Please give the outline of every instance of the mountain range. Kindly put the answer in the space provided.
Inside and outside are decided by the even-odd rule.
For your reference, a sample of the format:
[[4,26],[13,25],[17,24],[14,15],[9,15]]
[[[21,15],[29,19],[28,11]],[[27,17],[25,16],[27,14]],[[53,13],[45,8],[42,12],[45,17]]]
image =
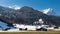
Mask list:
[[31,7],[25,6],[17,10],[12,9],[7,7],[0,6],[0,21],[2,21],[7,24],[9,25],[7,26],[14,26],[11,24],[15,23],[22,24],[26,24],[30,25],[34,23],[33,22],[37,21],[41,18],[42,20],[43,18],[44,24],[51,25],[60,26],[60,16],[50,15],[44,14],[43,12],[36,10]]

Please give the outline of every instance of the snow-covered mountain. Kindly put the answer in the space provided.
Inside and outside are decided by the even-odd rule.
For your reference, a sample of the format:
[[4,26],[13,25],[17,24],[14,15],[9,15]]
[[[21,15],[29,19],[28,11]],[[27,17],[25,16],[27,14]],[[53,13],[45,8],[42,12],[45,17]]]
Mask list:
[[21,8],[20,6],[15,5],[13,6],[8,6],[9,8],[17,10]]
[[43,13],[49,15],[55,15],[56,14],[53,10],[52,8],[50,8],[42,10]]
[[43,12],[39,11],[27,6],[25,6],[17,10],[12,9],[7,7],[0,6],[0,21],[2,21],[10,26],[14,26],[11,24],[15,23],[22,24],[30,24],[28,25],[33,24],[33,22],[37,21],[41,18],[44,22],[43,24],[53,25],[60,26],[60,16],[48,15],[47,14],[48,11],[52,11],[51,10],[50,8],[42,11],[46,11],[47,12]]

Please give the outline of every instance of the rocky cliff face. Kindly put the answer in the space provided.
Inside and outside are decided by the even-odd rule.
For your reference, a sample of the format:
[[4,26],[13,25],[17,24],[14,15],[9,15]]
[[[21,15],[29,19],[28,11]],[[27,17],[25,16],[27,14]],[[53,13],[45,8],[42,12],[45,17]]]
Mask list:
[[0,6],[0,21],[4,21],[2,22],[6,23],[11,26],[13,22],[14,23],[25,24],[33,24],[33,22],[38,21],[41,17],[43,19],[44,23],[44,24],[53,25],[60,26],[60,16],[48,15],[45,14],[37,10],[34,10],[33,8],[25,6],[18,10],[16,10],[4,7]]

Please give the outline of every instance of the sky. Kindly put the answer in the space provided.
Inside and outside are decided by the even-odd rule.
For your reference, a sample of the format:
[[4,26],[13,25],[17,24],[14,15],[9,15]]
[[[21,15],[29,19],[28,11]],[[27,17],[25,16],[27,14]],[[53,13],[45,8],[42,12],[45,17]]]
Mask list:
[[60,16],[60,0],[0,0],[0,5],[7,6],[14,6],[15,5],[20,7],[27,6],[31,7],[37,10],[42,10],[48,8],[52,8],[53,10],[56,14],[56,15]]

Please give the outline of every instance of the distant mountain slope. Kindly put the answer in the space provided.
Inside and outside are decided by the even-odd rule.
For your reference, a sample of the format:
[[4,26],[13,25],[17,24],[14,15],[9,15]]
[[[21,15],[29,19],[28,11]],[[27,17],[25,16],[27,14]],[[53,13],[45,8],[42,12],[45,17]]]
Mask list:
[[37,10],[34,10],[33,8],[25,6],[18,10],[16,10],[4,7],[0,6],[0,20],[4,22],[5,23],[6,23],[11,26],[12,26],[12,22],[13,23],[26,24],[33,24],[33,22],[38,21],[41,17],[43,19],[44,23],[44,24],[53,25],[60,26],[60,16],[47,15]]

